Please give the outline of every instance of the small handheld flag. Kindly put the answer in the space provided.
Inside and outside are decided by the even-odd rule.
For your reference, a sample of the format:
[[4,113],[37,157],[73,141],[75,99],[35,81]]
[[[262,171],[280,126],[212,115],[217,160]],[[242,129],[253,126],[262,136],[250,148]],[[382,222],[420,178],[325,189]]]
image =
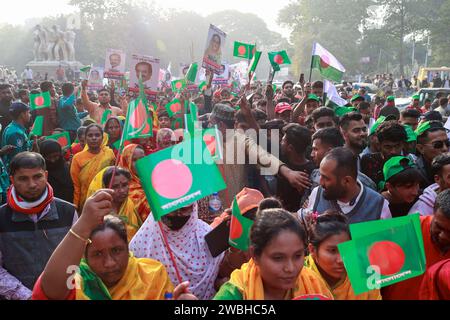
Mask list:
[[247,251],[249,247],[250,234],[250,230],[253,224],[252,220],[247,218],[242,215],[238,205],[236,197],[235,197],[233,202],[232,209],[232,215],[230,227],[229,242],[230,245],[242,251]]
[[46,91],[46,92],[34,94],[30,94],[29,96],[30,100],[30,109],[32,110],[36,110],[46,108],[51,106],[51,96],[49,91]]
[[70,136],[68,132],[63,132],[61,133],[48,136],[45,137],[45,140],[52,139],[57,141],[60,145],[63,150],[64,150],[70,147],[71,143]]
[[37,136],[39,137],[43,135],[43,130],[44,116],[41,115],[36,117],[33,125],[30,131],[29,137],[33,136]]
[[269,60],[272,66],[275,71],[280,71],[280,66],[283,65],[287,64],[291,64],[291,62],[285,50],[281,51],[275,52],[269,52],[268,54]]
[[254,55],[256,50],[256,46],[254,45],[243,43],[236,41],[234,43],[234,47],[233,56],[235,57],[247,59],[252,59]]

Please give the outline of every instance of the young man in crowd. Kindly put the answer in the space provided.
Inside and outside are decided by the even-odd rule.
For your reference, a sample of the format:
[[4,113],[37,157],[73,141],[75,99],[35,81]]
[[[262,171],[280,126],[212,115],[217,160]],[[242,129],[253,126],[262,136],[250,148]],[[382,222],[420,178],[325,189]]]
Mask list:
[[322,129],[336,127],[336,119],[334,111],[332,109],[325,107],[321,107],[313,111],[312,116],[311,114],[313,121],[314,129],[316,132]]

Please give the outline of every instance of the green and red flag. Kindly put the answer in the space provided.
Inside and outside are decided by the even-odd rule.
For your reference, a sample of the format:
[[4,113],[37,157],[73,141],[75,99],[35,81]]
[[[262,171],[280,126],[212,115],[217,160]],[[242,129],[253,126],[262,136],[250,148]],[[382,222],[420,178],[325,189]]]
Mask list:
[[234,43],[234,47],[233,56],[235,57],[247,59],[252,59],[256,51],[256,45],[254,45],[243,43],[236,41]]
[[106,109],[106,111],[105,109],[102,115],[101,123],[103,126],[112,114],[112,111],[110,109]]
[[51,139],[55,140],[59,143],[63,150],[64,150],[70,147],[71,143],[70,136],[68,132],[64,132],[48,136],[45,137],[45,140]]
[[338,248],[354,291],[357,295],[365,292],[394,284],[424,274],[426,267],[426,261],[419,214],[385,220],[380,220],[350,225],[351,241],[339,244]]
[[236,197],[235,197],[233,202],[232,209],[232,214],[230,226],[229,243],[232,246],[242,251],[247,251],[249,247],[250,237],[250,230],[253,224],[253,220],[247,218],[242,215],[238,205]]
[[80,68],[80,72],[84,72],[86,73],[90,72],[90,71],[92,67],[92,63],[91,65],[87,65]]
[[312,59],[311,68],[317,69],[323,77],[329,80],[337,82],[341,82],[343,76],[346,70],[342,64],[328,51],[318,43],[314,43],[312,55]]
[[185,79],[186,82],[195,83],[196,78],[197,76],[198,68],[198,64],[199,63],[195,62],[191,64],[186,74]]
[[207,85],[206,81],[204,81],[200,83],[198,87],[200,93],[201,92],[202,92],[206,89]]
[[201,137],[194,137],[172,147],[164,149],[141,159],[136,162],[137,171],[153,215],[156,221],[160,220],[162,216],[181,208],[189,205],[198,200],[225,189],[226,185],[218,168],[210,156],[209,152],[202,152],[206,147]]
[[249,75],[255,72],[261,56],[262,52],[258,51],[257,51],[250,62],[248,72]]
[[168,103],[165,107],[165,108],[168,113],[170,118],[174,117],[176,115],[181,113],[182,111],[181,101],[177,98],[174,99],[174,100]]
[[39,137],[43,135],[43,128],[44,120],[44,116],[41,115],[36,117],[32,127],[30,130],[30,132],[29,137],[33,136],[37,136]]
[[280,71],[280,66],[288,64],[292,64],[285,50],[281,51],[273,52],[269,52],[268,54],[269,60],[272,66],[275,71]]
[[148,108],[148,103],[147,99],[145,95],[143,86],[142,79],[139,79],[139,96],[134,100],[129,103],[128,107],[127,114],[124,126],[122,138],[123,141],[129,140],[137,138],[144,138],[153,136],[153,131],[152,124],[153,120],[150,115]]
[[221,135],[219,130],[218,129],[217,125],[216,124],[213,128],[209,128],[202,131],[202,136],[207,148],[208,148],[213,159],[214,161],[219,160],[223,158],[223,156],[222,151],[223,151]]
[[186,101],[185,102],[185,109],[186,111],[184,115],[185,124],[185,128],[187,132],[188,132],[192,135],[196,132],[194,131],[201,129],[198,120],[198,108],[196,104],[192,102]]
[[181,79],[177,80],[173,80],[171,83],[172,90],[175,92],[180,92],[184,89],[186,88],[186,80],[184,79]]
[[173,119],[171,123],[171,129],[174,130],[178,129],[183,128],[183,120],[180,116],[180,118]]
[[32,110],[36,110],[46,108],[51,106],[51,97],[50,92],[47,91],[45,92],[35,94],[31,94],[29,95],[30,101],[30,109]]

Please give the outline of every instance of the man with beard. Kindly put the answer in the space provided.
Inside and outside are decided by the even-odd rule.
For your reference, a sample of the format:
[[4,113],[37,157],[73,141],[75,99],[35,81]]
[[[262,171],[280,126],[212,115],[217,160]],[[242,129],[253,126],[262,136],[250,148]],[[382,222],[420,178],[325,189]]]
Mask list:
[[292,81],[288,80],[283,83],[282,88],[283,95],[281,95],[285,98],[287,98],[290,100],[290,104],[297,103],[299,102],[299,99],[295,97],[294,84]]
[[52,253],[66,235],[77,218],[77,214],[73,205],[54,197],[52,188],[47,181],[47,173],[44,159],[40,154],[29,152],[23,152],[12,159],[10,166],[10,178],[13,186],[8,190],[7,203],[0,208],[0,274],[0,299],[17,300],[26,300],[31,298],[31,291],[36,281],[46,265]]
[[375,182],[377,185],[384,180],[383,169],[384,164],[392,157],[397,156],[401,156],[407,140],[407,135],[404,127],[394,120],[392,121],[383,122],[377,129],[375,133],[379,142],[381,152],[377,153],[365,154],[361,159],[361,171]]
[[345,147],[352,151],[353,153],[358,159],[357,166],[358,164],[358,170],[360,170],[360,160],[359,156],[362,152],[368,145],[368,130],[366,125],[363,119],[362,115],[357,112],[351,112],[344,115],[340,120],[339,124],[342,136],[343,136],[345,143],[344,147]]
[[9,109],[10,109],[11,103],[13,99],[13,95],[10,84],[0,84],[0,115],[1,133],[3,133],[4,129],[9,125],[12,120]]
[[311,212],[321,214],[328,210],[338,210],[347,217],[349,224],[381,219],[387,219],[392,217],[389,207],[389,203],[379,194],[371,189],[364,186],[357,178],[358,173],[357,166],[357,157],[348,148],[342,147],[331,150],[322,161],[320,165],[320,186],[314,189],[311,193],[306,211],[302,210],[299,212],[302,217],[305,213]]
[[[432,216],[420,217],[421,228],[426,260],[426,269],[430,269],[434,265],[439,262],[445,260],[450,259],[450,191],[448,188],[437,196],[434,208],[434,213]],[[420,287],[424,274],[423,275],[406,280],[387,287],[383,288],[381,292],[384,300],[419,300]]]

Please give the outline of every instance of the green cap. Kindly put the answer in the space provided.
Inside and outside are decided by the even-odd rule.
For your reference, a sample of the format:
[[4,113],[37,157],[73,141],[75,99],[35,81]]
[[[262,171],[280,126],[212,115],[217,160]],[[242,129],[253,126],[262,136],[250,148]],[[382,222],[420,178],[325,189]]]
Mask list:
[[319,97],[314,94],[309,94],[307,100],[307,101],[311,100],[315,101],[320,102],[320,101]]
[[414,131],[412,127],[408,125],[404,125],[405,130],[407,134],[407,143],[414,142],[418,141],[417,140],[417,135]]
[[334,109],[336,116],[341,117],[348,113],[355,112],[359,111],[356,108],[352,107],[338,107]]
[[385,121],[386,121],[386,117],[384,116],[380,116],[377,120],[372,126],[370,129],[369,136],[372,136],[376,131],[381,124]]
[[395,96],[388,96],[387,99],[387,101],[391,102],[395,102],[395,98],[396,100]]
[[410,158],[401,156],[396,156],[391,158],[384,164],[383,169],[384,181],[379,182],[379,190],[383,190],[385,186],[385,183],[394,176],[402,172],[407,169],[411,168],[415,168],[415,164],[414,163]]
[[418,137],[420,136],[431,128],[430,121],[424,121],[426,122],[421,122],[415,131],[416,136]]
[[364,100],[366,99],[358,94],[356,94],[351,98],[351,102],[353,102],[358,99]]
[[418,94],[416,94],[412,96],[412,100],[420,100],[420,95]]

